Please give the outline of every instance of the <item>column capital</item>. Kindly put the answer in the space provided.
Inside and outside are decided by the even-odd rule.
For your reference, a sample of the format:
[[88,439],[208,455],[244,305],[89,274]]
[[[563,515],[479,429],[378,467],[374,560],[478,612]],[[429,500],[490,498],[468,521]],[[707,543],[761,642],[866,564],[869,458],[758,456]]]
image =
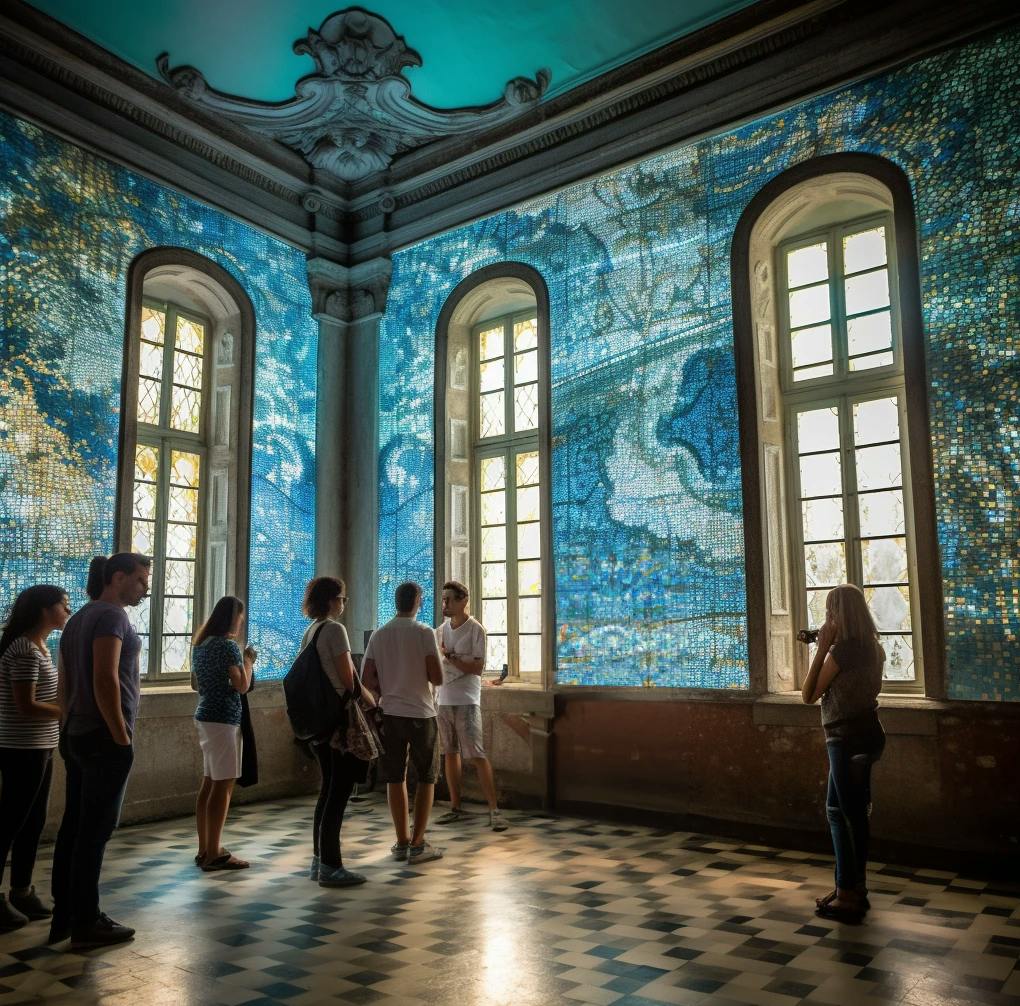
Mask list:
[[374,259],[349,267],[323,257],[312,257],[307,260],[307,273],[313,301],[313,318],[346,326],[362,321],[378,319],[384,313],[393,266],[388,256]]

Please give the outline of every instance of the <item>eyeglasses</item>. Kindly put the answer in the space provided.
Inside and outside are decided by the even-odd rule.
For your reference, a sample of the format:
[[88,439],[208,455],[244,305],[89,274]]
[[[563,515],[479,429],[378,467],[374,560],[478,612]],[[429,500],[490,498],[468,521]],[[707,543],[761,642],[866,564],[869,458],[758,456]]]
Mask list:
[[341,594],[338,598],[341,602],[345,603],[348,599],[348,597]]

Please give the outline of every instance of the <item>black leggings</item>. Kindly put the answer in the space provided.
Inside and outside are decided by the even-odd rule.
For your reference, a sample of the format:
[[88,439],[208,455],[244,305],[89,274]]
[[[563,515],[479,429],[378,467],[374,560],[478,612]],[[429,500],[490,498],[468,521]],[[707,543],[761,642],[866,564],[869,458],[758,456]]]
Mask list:
[[337,867],[342,865],[340,842],[340,833],[346,806],[356,784],[364,779],[365,763],[349,754],[338,751],[327,742],[312,745],[320,767],[321,775],[320,791],[315,809],[313,828],[313,851],[324,866]]
[[30,749],[0,748],[0,774],[2,778],[2,790],[0,794],[0,883],[8,855],[11,854],[11,887],[17,889],[30,887],[40,838],[46,820],[52,773],[52,749]]

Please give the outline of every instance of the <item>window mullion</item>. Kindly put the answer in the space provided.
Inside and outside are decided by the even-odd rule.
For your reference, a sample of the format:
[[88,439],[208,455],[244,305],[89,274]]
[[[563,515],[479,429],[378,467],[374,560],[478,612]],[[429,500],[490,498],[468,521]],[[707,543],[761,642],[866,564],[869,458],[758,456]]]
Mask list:
[[848,582],[863,586],[863,566],[861,548],[859,513],[857,498],[856,458],[854,436],[852,399],[848,396],[843,396],[840,400],[840,433],[842,461],[842,478],[844,494],[844,529],[846,548]]
[[512,444],[507,447],[505,454],[507,469],[506,489],[507,495],[507,610],[508,656],[511,668],[515,677],[520,677],[519,626],[519,612],[517,571],[518,567],[517,542],[518,535],[516,497],[517,491],[516,455],[517,451],[516,446]]
[[843,269],[841,234],[839,228],[833,228],[826,237],[829,248],[830,276],[830,301],[832,316],[831,320],[833,336],[834,354],[834,376],[841,381],[847,379],[849,373]]
[[173,371],[176,323],[176,311],[168,304],[163,305],[165,312],[163,367],[163,377],[160,390],[160,404],[159,425],[160,429],[168,429],[170,425],[170,418],[172,405]]
[[153,562],[155,567],[150,582],[150,649],[149,674],[157,677],[162,671],[162,640],[166,554],[166,535],[168,508],[171,446],[168,438],[162,435],[159,439],[159,467],[157,493],[156,525],[154,531],[154,551]]

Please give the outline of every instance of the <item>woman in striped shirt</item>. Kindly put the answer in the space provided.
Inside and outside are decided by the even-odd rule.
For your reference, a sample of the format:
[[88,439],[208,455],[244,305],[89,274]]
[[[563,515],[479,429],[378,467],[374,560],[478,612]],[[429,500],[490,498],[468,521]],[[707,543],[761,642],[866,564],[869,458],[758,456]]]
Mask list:
[[62,629],[71,613],[67,593],[60,587],[40,584],[19,593],[0,637],[0,804],[0,883],[7,858],[11,853],[11,883],[9,900],[0,893],[0,932],[16,929],[32,920],[48,918],[52,913],[36,895],[31,882],[40,835],[45,824],[52,771],[52,756],[58,740],[60,708],[57,702],[57,675],[45,642],[51,631]]

